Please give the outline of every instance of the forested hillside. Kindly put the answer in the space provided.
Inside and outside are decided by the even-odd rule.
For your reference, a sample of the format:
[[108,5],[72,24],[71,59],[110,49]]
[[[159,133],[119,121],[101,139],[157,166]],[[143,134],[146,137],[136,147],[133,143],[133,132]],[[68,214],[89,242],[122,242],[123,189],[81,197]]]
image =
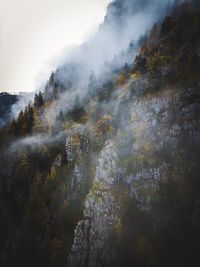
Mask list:
[[[200,241],[200,167],[199,163],[200,141],[200,9],[198,1],[187,1],[174,7],[164,19],[155,23],[150,31],[140,38],[137,45],[131,43],[127,50],[120,54],[120,61],[125,58],[122,66],[107,63],[104,73],[97,78],[94,73],[90,73],[85,94],[75,95],[73,89],[79,79],[77,72],[66,66],[64,70],[68,72],[65,82],[60,79],[63,68],[51,74],[44,91],[36,93],[33,101],[19,113],[18,117],[0,130],[0,266],[95,267],[174,267],[195,267],[200,265],[199,253]],[[126,13],[126,6],[120,6],[124,1],[114,1],[107,10],[113,14],[113,10],[121,10]],[[109,15],[104,21],[109,21]],[[132,56],[132,61],[127,60]]]

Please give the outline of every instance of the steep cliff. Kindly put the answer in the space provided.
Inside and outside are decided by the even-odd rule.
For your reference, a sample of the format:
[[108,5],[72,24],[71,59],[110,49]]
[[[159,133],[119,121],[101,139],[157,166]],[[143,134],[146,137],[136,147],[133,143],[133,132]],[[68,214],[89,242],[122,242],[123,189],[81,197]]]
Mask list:
[[[68,259],[68,266],[133,266],[134,262],[138,266],[176,266],[176,264],[197,266],[197,258],[192,258],[195,248],[188,252],[189,257],[182,255],[183,245],[187,238],[185,232],[190,228],[191,233],[200,221],[199,196],[196,189],[199,185],[198,178],[199,169],[198,164],[200,133],[199,122],[200,100],[199,75],[198,67],[200,43],[197,36],[197,32],[190,35],[187,29],[181,33],[184,18],[190,17],[192,23],[193,18],[188,13],[184,13],[179,19],[176,26],[159,41],[156,46],[147,50],[135,64],[134,73],[129,73],[121,85],[116,85],[110,97],[103,102],[103,112],[111,116],[113,125],[116,129],[114,136],[108,138],[101,151],[96,164],[96,173],[90,190],[85,200],[83,218],[76,226],[71,254]],[[169,244],[167,239],[161,237],[168,227],[172,227],[171,231],[176,233]],[[156,248],[155,242],[167,250],[166,257],[160,258],[158,251],[163,249]],[[173,47],[175,34],[179,34],[180,42],[178,47]],[[168,245],[174,247],[177,253],[172,262],[173,249],[166,248]],[[182,43],[181,38],[187,33],[187,43]],[[181,60],[179,55],[188,48],[189,54],[184,54]],[[137,216],[140,216],[141,224],[148,229],[142,229],[142,225],[136,225],[139,223]],[[182,242],[176,239],[178,235],[184,235]],[[191,237],[187,241],[194,244],[195,240]],[[190,66],[189,60],[194,60],[194,65]],[[138,71],[142,63],[143,71]],[[145,225],[147,219],[149,226]],[[126,246],[122,249],[124,241]],[[118,252],[119,244],[122,246]]]
[[[191,1],[175,7],[168,17],[154,25],[151,31],[139,41],[137,55],[134,47],[131,64],[126,63],[126,52],[123,67],[113,68],[112,64],[106,69],[107,73],[98,77],[91,74],[87,90],[83,81],[81,99],[76,95],[80,77],[72,77],[72,81],[68,80],[75,68],[70,68],[64,84],[58,77],[66,71],[66,66],[51,75],[44,93],[36,94],[35,99],[16,120],[2,130],[0,172],[0,215],[4,218],[0,223],[0,227],[4,230],[0,246],[2,266],[24,266],[81,267],[136,266],[140,267],[199,266],[200,224],[200,183],[199,179],[200,127],[200,34],[200,14],[198,1]],[[115,1],[110,4],[105,22],[118,24],[125,14],[132,14],[144,8],[139,1],[135,1],[135,9],[131,9],[131,1]],[[123,59],[123,52],[119,57]]]
[[[114,231],[117,235],[127,207],[124,203],[126,197],[147,214],[151,212],[155,217],[152,223],[156,229],[167,220],[172,220],[175,215],[169,214],[165,207],[161,207],[161,211],[157,211],[155,205],[161,205],[159,198],[165,197],[160,191],[163,184],[173,183],[170,194],[177,190],[174,202],[183,209],[191,208],[191,214],[184,220],[191,220],[194,216],[193,209],[198,210],[194,203],[198,203],[199,196],[190,194],[194,189],[192,184],[197,177],[198,169],[197,161],[198,157],[200,136],[199,132],[199,113],[200,109],[199,96],[199,84],[191,86],[181,85],[171,85],[159,87],[161,76],[157,82],[158,89],[154,91],[149,85],[151,80],[142,77],[135,81],[131,79],[126,84],[115,91],[116,102],[120,111],[125,112],[126,127],[118,130],[115,137],[106,142],[105,146],[101,152],[96,167],[96,175],[89,193],[86,198],[84,210],[84,220],[80,221],[76,227],[72,254],[69,258],[69,266],[100,266],[110,263],[114,257],[113,244],[110,244],[110,238]],[[137,93],[135,97],[135,85]],[[123,102],[127,104],[123,108]]]

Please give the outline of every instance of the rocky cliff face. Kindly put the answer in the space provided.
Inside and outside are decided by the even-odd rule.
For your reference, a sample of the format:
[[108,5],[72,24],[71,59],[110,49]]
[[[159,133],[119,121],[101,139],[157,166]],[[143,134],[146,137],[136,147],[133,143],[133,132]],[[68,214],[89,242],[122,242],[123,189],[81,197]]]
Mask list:
[[[186,85],[166,86],[159,86],[160,80],[151,80],[148,76],[137,79],[130,77],[126,84],[116,89],[112,97],[112,101],[116,101],[118,110],[126,114],[120,123],[123,127],[118,130],[116,136],[106,142],[99,156],[96,166],[96,172],[91,189],[86,198],[84,206],[84,217],[77,225],[74,234],[74,241],[71,254],[68,259],[68,266],[72,267],[79,266],[103,266],[112,262],[115,256],[115,252],[112,245],[112,237],[113,233],[119,234],[118,232],[125,208],[123,194],[137,204],[141,209],[149,211],[152,210],[152,202],[156,201],[158,195],[157,191],[161,183],[167,181],[170,177],[179,182],[185,176],[192,175],[192,171],[191,167],[194,163],[194,150],[199,146],[200,138],[199,120],[200,104],[197,100],[200,96],[199,85],[192,87]],[[183,193],[178,201],[183,204],[192,201],[187,199],[189,196],[189,186],[185,180],[181,189]],[[163,217],[155,218],[155,227],[159,227],[158,220],[164,221],[167,218]],[[159,87],[156,91],[153,86]],[[116,111],[115,106],[111,113]]]
[[[3,130],[0,139],[2,145],[0,167],[0,215],[5,219],[0,221],[0,228],[5,229],[0,247],[0,266],[19,266],[78,267],[151,267],[199,266],[200,208],[199,156],[200,152],[200,43],[199,38],[200,20],[199,5],[194,6],[195,0],[174,9],[172,15],[154,26],[149,34],[138,43],[139,49],[133,63],[134,52],[129,51],[132,59],[131,64],[125,64],[126,56],[120,55],[124,67],[113,69],[112,64],[105,68],[105,73],[97,77],[91,75],[88,86],[85,78],[83,84],[78,82],[84,77],[78,75],[76,67],[62,67],[51,77],[43,94],[36,95],[34,105],[29,105],[17,120]],[[110,4],[104,26],[109,23],[119,24],[134,14],[143,9],[142,1],[134,1],[136,10],[131,9],[132,1],[128,0],[124,1],[119,0]],[[143,1],[147,10],[152,6]],[[83,100],[76,96],[81,92]],[[65,76],[66,82],[59,76]],[[119,32],[115,32],[116,35],[119,39]],[[157,1],[151,2],[156,5]]]
[[101,262],[109,262],[114,256],[113,248],[109,246],[109,239],[112,232],[115,228],[120,219],[121,210],[120,205],[112,193],[116,183],[119,179],[120,171],[117,165],[117,154],[115,146],[112,141],[107,142],[105,147],[100,154],[97,165],[95,178],[91,189],[86,198],[84,209],[84,220],[79,222],[75,230],[74,243],[72,247],[72,254],[69,258],[69,266],[101,266]]

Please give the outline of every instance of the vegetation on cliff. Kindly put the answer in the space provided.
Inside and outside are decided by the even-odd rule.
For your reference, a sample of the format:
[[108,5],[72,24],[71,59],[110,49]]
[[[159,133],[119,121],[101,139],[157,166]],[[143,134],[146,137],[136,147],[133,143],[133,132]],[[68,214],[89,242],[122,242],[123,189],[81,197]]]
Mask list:
[[33,102],[20,112],[18,117],[0,130],[1,159],[0,164],[0,225],[1,232],[0,253],[0,266],[47,266],[51,267],[76,266],[134,266],[143,267],[156,266],[199,266],[198,250],[200,243],[200,188],[199,173],[200,131],[199,126],[200,100],[200,68],[200,12],[194,1],[175,8],[170,16],[166,17],[163,22],[155,24],[149,34],[140,40],[140,48],[131,66],[124,61],[124,67],[109,74],[109,79],[99,88],[94,77],[90,77],[89,84],[90,89],[95,88],[84,100],[77,98],[72,109],[59,110],[53,118],[52,111],[56,110],[60,94],[69,89],[57,83],[53,73],[47,84],[45,92],[36,94]]

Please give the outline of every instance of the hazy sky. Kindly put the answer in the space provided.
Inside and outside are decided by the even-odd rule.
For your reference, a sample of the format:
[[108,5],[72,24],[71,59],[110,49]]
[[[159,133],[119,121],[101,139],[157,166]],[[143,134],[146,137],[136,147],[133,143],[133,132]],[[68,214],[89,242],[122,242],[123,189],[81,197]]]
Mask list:
[[35,89],[40,80],[44,77],[42,73],[46,73],[51,59],[66,46],[76,45],[82,43],[91,32],[96,30],[98,26],[103,20],[109,0],[0,0],[0,91],[18,92],[21,91],[31,91]]

